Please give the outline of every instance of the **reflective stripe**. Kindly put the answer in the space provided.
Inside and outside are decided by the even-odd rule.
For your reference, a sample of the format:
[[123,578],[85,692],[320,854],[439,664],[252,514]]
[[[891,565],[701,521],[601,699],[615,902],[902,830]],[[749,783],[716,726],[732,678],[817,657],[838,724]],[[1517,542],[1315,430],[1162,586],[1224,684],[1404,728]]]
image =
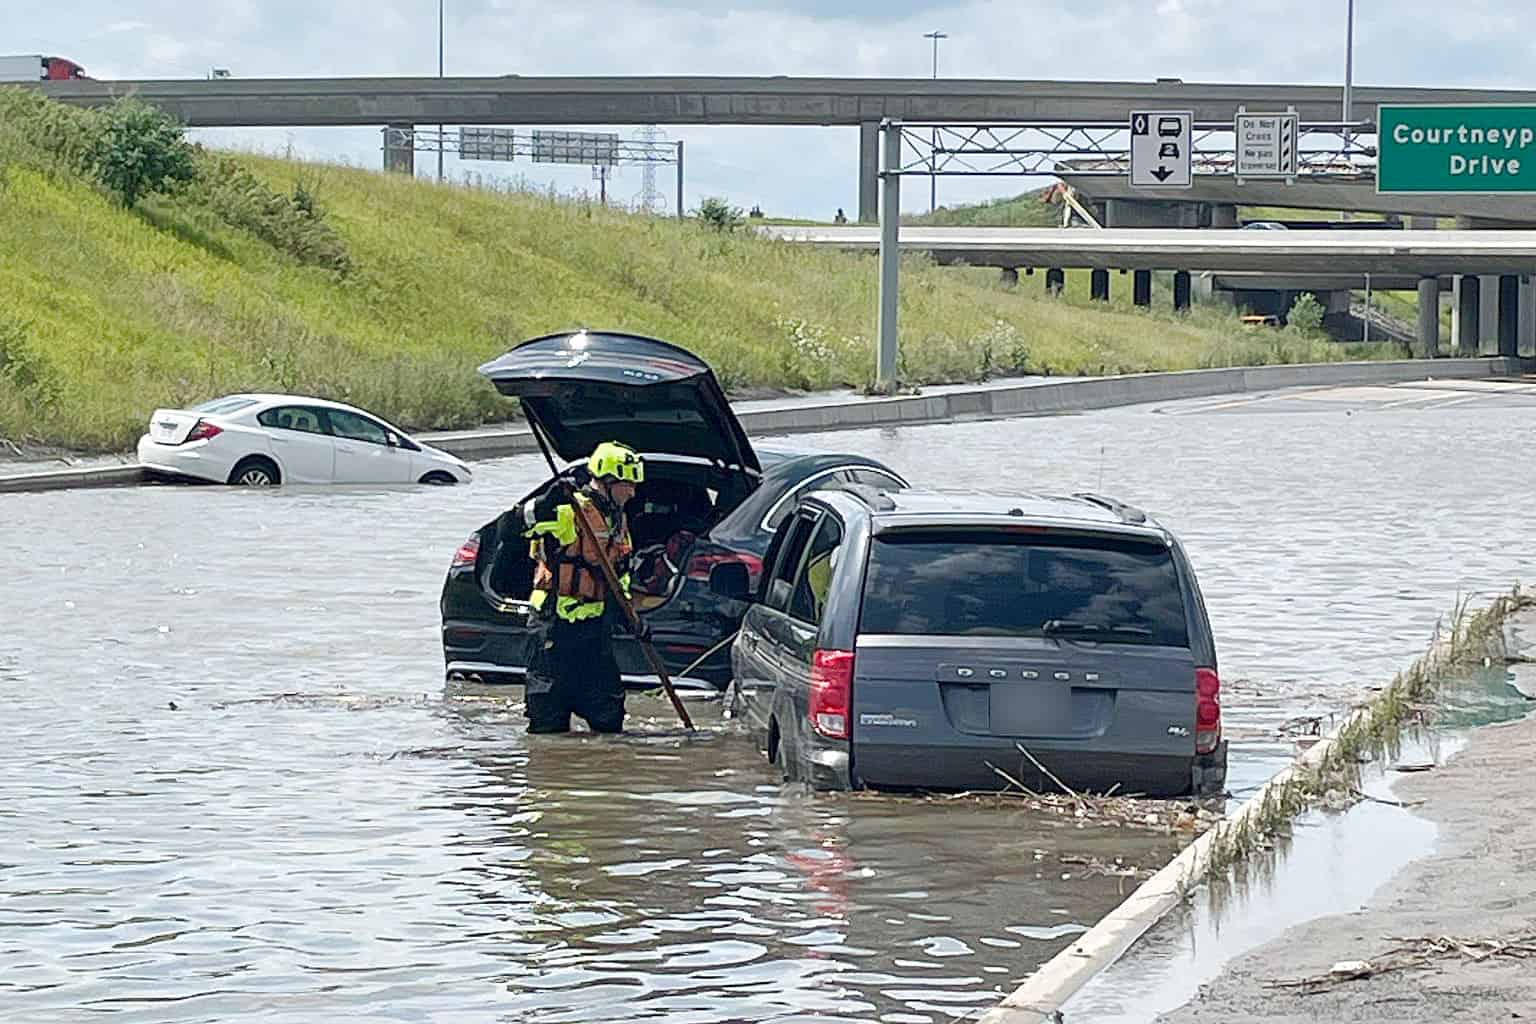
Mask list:
[[556,519],[552,521],[547,520],[533,523],[525,532],[528,536],[550,535],[563,546],[569,546],[577,540],[577,529],[574,516],[574,510],[570,504],[562,504],[557,508]]

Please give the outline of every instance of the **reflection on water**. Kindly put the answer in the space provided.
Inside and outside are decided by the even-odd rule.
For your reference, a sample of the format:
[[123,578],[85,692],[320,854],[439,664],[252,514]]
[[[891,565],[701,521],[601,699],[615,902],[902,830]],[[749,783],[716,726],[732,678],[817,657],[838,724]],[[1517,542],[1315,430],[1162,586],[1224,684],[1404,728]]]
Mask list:
[[[376,1019],[427,1020],[948,1020],[987,1004],[1117,903],[1128,880],[1087,875],[1061,855],[1157,864],[1176,846],[1166,837],[1078,829],[1010,808],[812,795],[780,785],[712,702],[692,705],[705,735],[682,738],[663,699],[633,698],[633,737],[526,737],[517,691],[443,686],[435,601],[448,558],[467,533],[521,495],[540,474],[534,458],[485,464],[471,489],[228,490],[165,488],[7,497],[0,673],[9,764],[0,782],[0,998],[7,1020],[71,1021],[109,1010],[136,1021]],[[1335,710],[1415,657],[1456,595],[1532,576],[1522,517],[1532,487],[1485,438],[1513,438],[1536,425],[1536,412],[1500,408],[1428,413],[1166,416],[1145,412],[798,438],[799,445],[869,451],[917,477],[963,486],[1004,477],[1051,489],[1102,487],[1159,512],[1184,535],[1208,596],[1223,661],[1234,790],[1251,790],[1291,751],[1275,727],[1292,715]]]

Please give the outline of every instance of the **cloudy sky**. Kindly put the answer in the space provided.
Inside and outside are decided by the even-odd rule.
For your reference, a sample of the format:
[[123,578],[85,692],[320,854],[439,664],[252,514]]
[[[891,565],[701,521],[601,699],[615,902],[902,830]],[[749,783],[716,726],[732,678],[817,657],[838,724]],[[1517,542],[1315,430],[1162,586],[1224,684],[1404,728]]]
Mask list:
[[[1187,81],[1341,83],[1346,0],[846,0],[837,3],[808,0],[565,0],[446,0],[447,73],[472,75],[703,74],[868,76],[926,76],[932,72],[929,30],[943,30],[938,74],[949,77],[1144,80],[1170,75]],[[215,64],[243,77],[436,74],[438,2],[431,0],[85,0],[29,4],[11,0],[0,6],[0,52],[67,55],[97,78],[204,77]],[[1530,32],[1530,0],[1356,0],[1355,83],[1536,88],[1536,33]],[[713,194],[778,215],[829,216],[835,207],[856,208],[857,131],[850,128],[664,128],[668,138],[684,138],[688,154],[687,203]],[[265,151],[284,150],[371,167],[379,165],[380,134],[373,129],[202,131],[206,140]],[[551,172],[546,165],[461,164],[449,158],[447,173],[500,173],[568,191],[595,187],[586,167]],[[1002,179],[940,181],[940,202],[1017,192],[1023,183]],[[634,199],[641,186],[640,168],[623,168],[610,190],[620,200]],[[926,209],[928,189],[908,188],[905,207]],[[435,157],[418,155],[418,174],[435,173]],[[670,168],[663,168],[660,185],[671,196]]]

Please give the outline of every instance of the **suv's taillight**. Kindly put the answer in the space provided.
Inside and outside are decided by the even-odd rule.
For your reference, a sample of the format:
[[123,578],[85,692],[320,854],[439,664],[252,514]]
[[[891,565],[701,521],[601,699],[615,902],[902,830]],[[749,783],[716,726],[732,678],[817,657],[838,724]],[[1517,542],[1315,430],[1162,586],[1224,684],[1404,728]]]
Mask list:
[[473,568],[477,562],[480,544],[478,534],[470,536],[456,551],[451,562],[451,569]]
[[1217,671],[1211,668],[1197,668],[1195,672],[1196,694],[1197,699],[1195,749],[1198,754],[1208,754],[1214,752],[1219,744],[1221,736],[1220,681]]
[[200,419],[191,430],[183,443],[210,439],[223,432],[221,427],[205,420]]
[[704,583],[709,581],[711,572],[716,565],[732,562],[740,562],[747,566],[751,586],[755,588],[762,571],[762,560],[753,554],[742,552],[728,552],[715,551],[696,554],[688,562],[685,574],[690,579]]
[[854,666],[854,654],[850,651],[818,649],[814,652],[810,680],[809,719],[814,730],[823,737],[834,739],[848,739],[851,686]]

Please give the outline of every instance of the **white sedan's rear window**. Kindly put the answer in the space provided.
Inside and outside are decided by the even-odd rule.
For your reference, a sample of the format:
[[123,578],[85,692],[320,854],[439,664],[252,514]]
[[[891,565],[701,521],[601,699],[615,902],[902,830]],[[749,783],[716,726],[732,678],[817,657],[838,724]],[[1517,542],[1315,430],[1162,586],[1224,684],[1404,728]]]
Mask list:
[[208,401],[193,407],[191,411],[216,415],[227,415],[256,404],[256,399],[237,397],[224,397]]

